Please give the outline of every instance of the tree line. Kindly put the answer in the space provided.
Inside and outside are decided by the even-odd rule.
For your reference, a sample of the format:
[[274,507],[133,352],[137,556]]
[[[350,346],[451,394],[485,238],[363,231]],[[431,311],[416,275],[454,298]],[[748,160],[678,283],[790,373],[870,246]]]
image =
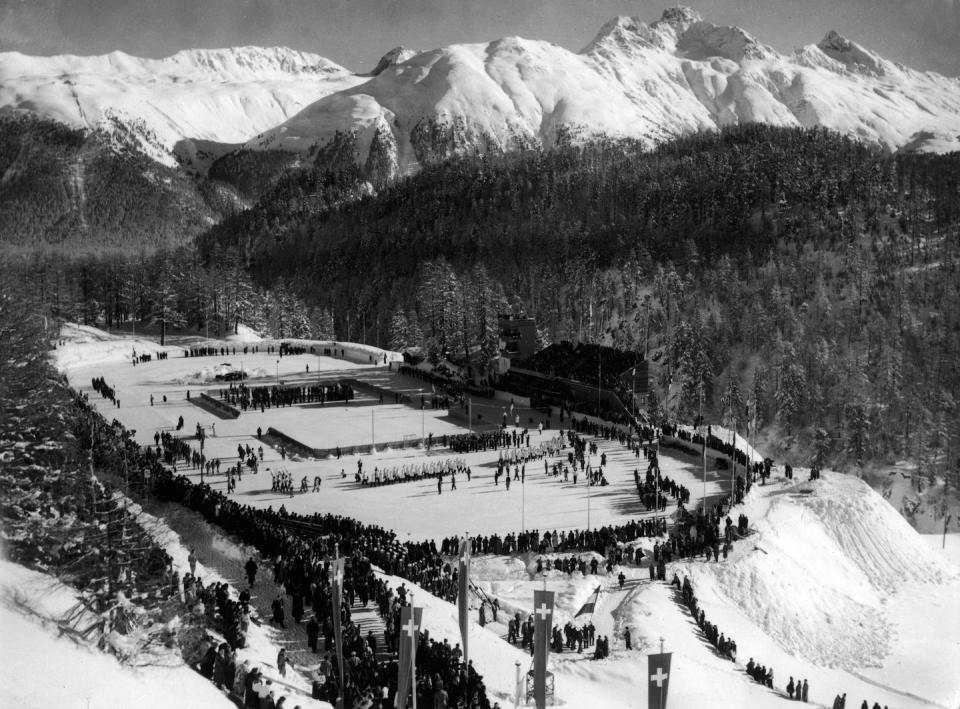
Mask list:
[[[436,351],[475,347],[484,339],[448,309],[471,300],[469,283],[478,265],[493,277],[494,311],[516,302],[543,327],[543,340],[601,342],[658,356],[661,411],[692,420],[703,407],[709,416],[778,429],[786,441],[825,459],[865,460],[909,454],[929,470],[951,465],[958,435],[960,315],[958,267],[959,156],[893,155],[826,131],[748,125],[684,137],[650,150],[637,143],[608,141],[551,151],[465,158],[434,165],[373,193],[361,192],[362,174],[345,182],[310,174],[323,191],[295,193],[296,208],[283,215],[284,192],[275,190],[251,211],[223,222],[197,241],[204,259],[213,247],[238,250],[259,284],[288,278],[305,285],[303,299],[333,311],[339,336],[371,341],[386,327],[396,344],[410,341],[409,330]],[[443,294],[443,307],[424,295]]]

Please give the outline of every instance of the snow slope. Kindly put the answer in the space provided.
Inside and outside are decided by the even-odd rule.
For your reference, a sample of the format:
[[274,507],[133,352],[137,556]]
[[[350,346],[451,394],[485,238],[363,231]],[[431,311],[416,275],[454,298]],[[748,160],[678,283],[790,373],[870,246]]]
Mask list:
[[[114,709],[121,707],[204,709],[227,708],[235,705],[210,682],[181,663],[165,666],[159,664],[135,668],[124,666],[111,656],[79,645],[59,634],[51,619],[61,616],[75,604],[74,591],[50,577],[6,561],[0,561],[0,625],[5,640],[0,641],[0,707],[59,707],[63,709]],[[14,609],[15,603],[26,603],[37,615],[30,617]]]
[[[88,57],[67,55],[47,57],[28,56],[16,52],[0,53],[0,108],[27,110],[79,128],[100,129],[133,139],[143,151],[166,164],[173,164],[173,150],[182,141],[213,141],[221,143],[243,143],[252,135],[276,125],[319,97],[365,81],[321,56],[283,48],[239,47],[219,50],[185,50],[163,59],[144,59],[120,52]],[[177,150],[189,154],[196,147],[181,144]]]
[[369,82],[320,99],[280,125],[247,142],[247,148],[303,151],[328,142],[338,133],[353,133],[356,157],[361,163],[369,156],[392,161],[402,173],[430,158],[469,151],[500,151],[535,145],[552,146],[566,137],[627,137],[652,142],[686,133],[752,121],[784,126],[825,127],[888,148],[952,150],[960,146],[960,81],[895,65],[831,31],[823,41],[784,57],[740,28],[712,25],[688,9],[666,10],[661,20],[648,25],[636,18],[621,17],[609,22],[579,55],[549,43],[509,37],[485,44],[455,45],[418,54],[384,69]]
[[877,492],[855,477],[826,472],[820,480],[811,482],[779,480],[775,484],[754,488],[743,508],[757,534],[736,547],[730,560],[720,564],[676,563],[680,577],[689,574],[706,616],[739,641],[740,650],[777,669],[780,682],[787,680],[784,673],[817,676],[817,685],[831,687],[833,694],[847,690],[851,682],[864,682],[875,688],[854,697],[873,697],[892,706],[955,706],[960,699],[960,681],[947,669],[960,666],[960,610],[954,601],[960,590],[960,570],[916,532]]

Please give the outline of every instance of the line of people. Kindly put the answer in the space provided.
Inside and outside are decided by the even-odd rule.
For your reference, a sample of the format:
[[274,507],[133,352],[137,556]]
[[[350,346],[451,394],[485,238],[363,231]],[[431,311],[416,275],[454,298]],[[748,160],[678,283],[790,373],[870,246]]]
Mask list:
[[458,457],[392,466],[374,467],[372,473],[359,466],[354,478],[358,485],[374,487],[437,478],[441,480],[446,475],[466,477],[469,482],[472,472],[465,460]]

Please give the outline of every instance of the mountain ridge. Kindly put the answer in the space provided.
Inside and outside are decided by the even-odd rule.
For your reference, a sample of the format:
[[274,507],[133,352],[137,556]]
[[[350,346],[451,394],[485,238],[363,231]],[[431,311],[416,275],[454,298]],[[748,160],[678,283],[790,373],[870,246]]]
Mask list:
[[960,148],[960,80],[899,66],[832,31],[822,40],[786,57],[740,28],[714,25],[687,8],[674,8],[650,25],[632,16],[609,21],[581,53],[574,53],[544,41],[507,37],[487,43],[461,44],[423,52],[386,68],[368,82],[317,100],[283,123],[246,143],[247,150],[275,149],[311,153],[337,136],[351,135],[354,160],[360,165],[371,159],[372,151],[392,144],[386,162],[396,164],[396,176],[420,168],[425,151],[416,147],[425,128],[442,136],[431,152],[442,157],[469,152],[504,151],[527,146],[550,148],[561,139],[632,138],[651,144],[687,133],[745,122],[761,122],[784,127],[825,127],[892,151],[905,147],[941,152]]
[[285,48],[246,47],[186,50],[162,59],[142,59],[120,52],[94,57],[32,57],[14,52],[0,53],[0,111],[31,112],[79,128],[102,130],[169,166],[182,165],[202,176],[223,155],[238,152],[288,152],[292,163],[337,168],[348,162],[388,180],[418,170],[425,163],[457,155],[551,147],[565,141],[629,138],[652,144],[697,131],[754,121],[785,127],[825,127],[889,150],[948,152],[960,148],[960,79],[908,69],[830,30],[822,40],[784,56],[742,28],[711,24],[690,8],[676,6],[651,23],[626,15],[609,20],[579,53],[544,41],[512,37],[418,51],[398,47],[385,54],[370,74],[354,74],[322,56]]

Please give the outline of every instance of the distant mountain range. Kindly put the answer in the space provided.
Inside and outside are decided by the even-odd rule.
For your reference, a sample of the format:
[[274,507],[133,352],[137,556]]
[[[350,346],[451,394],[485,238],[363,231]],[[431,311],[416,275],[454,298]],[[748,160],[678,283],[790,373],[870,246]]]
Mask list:
[[760,122],[782,126],[822,126],[886,148],[944,152],[960,149],[960,80],[897,65],[835,33],[786,57],[760,42],[742,28],[712,25],[687,8],[674,8],[652,24],[623,16],[608,23],[579,54],[546,42],[510,37],[483,44],[462,44],[421,52],[398,48],[387,54],[368,75],[357,75],[320,56],[281,48],[244,47],[220,50],[188,50],[160,60],[142,59],[117,52],[99,57],[36,57],[13,53],[0,53],[0,111],[28,111],[79,128],[95,129],[166,164],[182,164],[203,175],[219,157],[242,150],[289,153],[285,166],[338,159],[376,167],[385,178],[405,174],[427,162],[466,153],[501,151],[598,138],[630,138],[652,143],[687,133],[743,122]]

